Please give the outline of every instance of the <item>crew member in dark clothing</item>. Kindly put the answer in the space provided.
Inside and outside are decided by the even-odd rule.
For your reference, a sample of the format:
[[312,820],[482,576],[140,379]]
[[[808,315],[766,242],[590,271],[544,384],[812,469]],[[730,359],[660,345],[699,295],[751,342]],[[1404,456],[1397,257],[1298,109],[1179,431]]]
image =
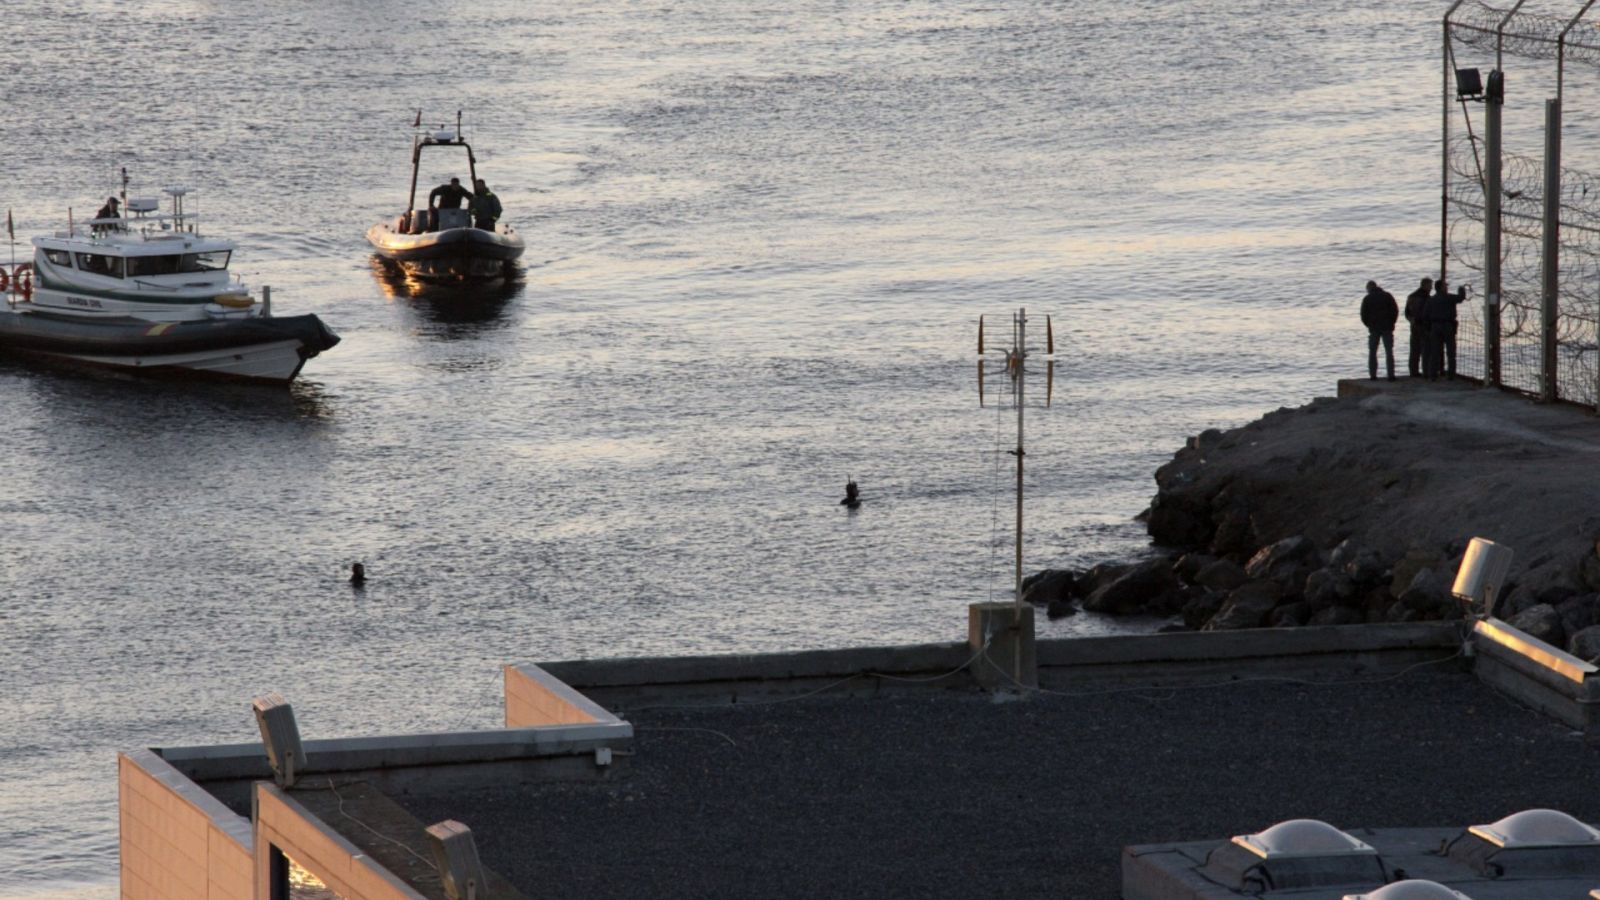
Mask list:
[[1424,307],[1424,318],[1429,327],[1429,344],[1425,359],[1424,371],[1429,380],[1435,380],[1442,374],[1447,374],[1449,378],[1454,378],[1456,369],[1457,306],[1465,300],[1469,288],[1465,287],[1453,294],[1448,292],[1445,280],[1441,278],[1435,282],[1434,292],[1428,299]]
[[493,231],[502,212],[502,206],[496,195],[488,187],[483,179],[477,179],[470,207],[476,228]]
[[1369,333],[1368,351],[1369,378],[1377,379],[1377,347],[1381,341],[1385,351],[1388,381],[1394,381],[1393,333],[1399,314],[1399,308],[1393,295],[1382,289],[1374,280],[1366,283],[1366,293],[1361,305],[1360,316]]
[[1404,315],[1409,325],[1409,353],[1408,372],[1410,377],[1418,377],[1421,373],[1421,363],[1429,329],[1423,317],[1423,312],[1427,299],[1431,295],[1433,283],[1431,278],[1421,278],[1419,289],[1409,294],[1404,309]]
[[429,205],[431,228],[438,229],[437,209],[444,208],[461,209],[463,202],[471,199],[473,195],[470,191],[461,186],[460,179],[453,176],[447,184],[443,184],[435,188],[429,193]]
[[[107,202],[97,212],[95,216],[96,220],[121,218],[118,199],[114,196],[108,198]],[[91,226],[92,233],[102,233],[112,231],[116,226],[109,224],[99,224]]]

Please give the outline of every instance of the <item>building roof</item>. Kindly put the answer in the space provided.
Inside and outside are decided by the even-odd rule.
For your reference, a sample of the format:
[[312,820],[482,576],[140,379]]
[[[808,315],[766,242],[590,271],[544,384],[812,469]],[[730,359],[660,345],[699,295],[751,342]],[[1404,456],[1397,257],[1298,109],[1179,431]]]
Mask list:
[[528,893],[548,897],[872,896],[885,898],[972,895],[1118,897],[1124,846],[1228,838],[1293,818],[1315,818],[1344,829],[1428,826],[1457,830],[1533,807],[1559,808],[1589,822],[1600,821],[1600,797],[1591,790],[1600,756],[1578,733],[1518,706],[1445,661],[1380,681],[1329,684],[1242,680],[1223,687],[1062,690],[1019,698],[950,691],[904,692],[865,697],[809,696],[776,702],[631,709],[635,752],[611,777],[598,782],[528,783],[421,779],[393,798],[421,823],[456,818],[472,828],[484,863]]

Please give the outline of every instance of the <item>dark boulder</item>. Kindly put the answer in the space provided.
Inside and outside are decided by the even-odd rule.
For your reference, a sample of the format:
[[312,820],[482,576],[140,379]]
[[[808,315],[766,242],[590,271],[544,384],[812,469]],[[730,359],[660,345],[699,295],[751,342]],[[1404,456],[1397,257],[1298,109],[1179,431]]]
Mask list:
[[1409,606],[1402,601],[1395,601],[1385,613],[1385,621],[1392,623],[1399,623],[1421,621],[1424,617],[1423,613]]
[[1310,562],[1316,558],[1316,548],[1309,539],[1301,534],[1280,540],[1257,551],[1245,566],[1246,574],[1253,580],[1271,579],[1288,588],[1298,588],[1311,567]]
[[1184,624],[1192,630],[1199,630],[1220,610],[1227,597],[1226,593],[1218,591],[1204,591],[1191,596],[1181,610]]
[[1304,586],[1304,596],[1311,610],[1319,611],[1335,605],[1354,605],[1357,598],[1356,584],[1340,569],[1330,565],[1313,571],[1307,576]]
[[1579,594],[1578,590],[1569,585],[1557,583],[1548,585],[1538,590],[1535,596],[1535,603],[1556,606]]
[[1600,625],[1592,625],[1571,635],[1567,644],[1567,651],[1576,657],[1592,663],[1600,659]]
[[1212,553],[1219,556],[1246,558],[1257,546],[1250,514],[1247,508],[1236,505],[1226,508],[1217,518],[1217,524],[1210,548]]
[[1311,610],[1305,601],[1299,601],[1278,606],[1269,613],[1266,620],[1267,627],[1280,628],[1300,626],[1306,624],[1311,615]]
[[1390,592],[1396,596],[1402,595],[1410,586],[1417,573],[1422,570],[1437,568],[1441,562],[1441,555],[1435,552],[1416,548],[1412,548],[1394,564],[1392,571],[1392,579],[1389,586]]
[[1249,579],[1241,565],[1231,560],[1224,559],[1215,561],[1199,571],[1193,580],[1195,584],[1208,589],[1220,591],[1230,591],[1246,583]]
[[1383,559],[1375,550],[1361,550],[1343,564],[1343,571],[1359,589],[1364,590],[1383,582],[1388,571]]
[[1114,614],[1130,614],[1148,609],[1158,611],[1170,604],[1181,604],[1181,600],[1174,601],[1169,595],[1182,593],[1183,586],[1174,573],[1170,562],[1164,559],[1154,559],[1135,565],[1114,580],[1099,587],[1084,600],[1083,608],[1089,611]]
[[1203,547],[1210,543],[1214,530],[1208,504],[1188,493],[1163,490],[1157,494],[1151,505],[1146,523],[1148,532],[1156,544],[1175,547]]
[[1426,616],[1440,614],[1446,605],[1455,602],[1442,582],[1432,569],[1425,568],[1418,571],[1406,589],[1399,596],[1400,602]]
[[1197,552],[1183,554],[1173,566],[1175,574],[1186,582],[1193,583],[1198,573],[1210,564],[1215,562],[1216,558],[1208,554]]
[[1363,624],[1367,622],[1367,617],[1362,611],[1346,606],[1330,606],[1319,611],[1311,616],[1307,624],[1313,626]]
[[1564,633],[1569,636],[1574,636],[1586,629],[1600,624],[1600,594],[1580,594],[1565,600],[1555,606],[1560,619]]
[[1577,573],[1579,581],[1589,592],[1600,592],[1600,557],[1591,551],[1584,554],[1579,563]]
[[1278,582],[1264,580],[1250,582],[1230,592],[1218,613],[1204,625],[1204,630],[1230,630],[1260,627],[1270,612],[1277,607],[1283,595],[1283,588]]
[[1046,615],[1049,620],[1055,620],[1074,615],[1078,612],[1071,597],[1052,599],[1046,608]]
[[1130,564],[1102,563],[1095,565],[1077,577],[1075,585],[1075,594],[1080,597],[1086,597],[1105,585],[1110,583],[1134,567]]
[[1552,605],[1542,603],[1533,605],[1514,616],[1509,622],[1511,626],[1534,638],[1561,647],[1566,637],[1561,624],[1560,615]]
[[1074,595],[1077,576],[1073,571],[1048,569],[1030,575],[1024,578],[1022,584],[1022,597],[1024,601],[1037,605],[1048,606],[1060,600],[1070,601]]
[[1220,430],[1212,428],[1190,437],[1186,442],[1186,447],[1204,454],[1208,454],[1215,449],[1222,440],[1223,434]]

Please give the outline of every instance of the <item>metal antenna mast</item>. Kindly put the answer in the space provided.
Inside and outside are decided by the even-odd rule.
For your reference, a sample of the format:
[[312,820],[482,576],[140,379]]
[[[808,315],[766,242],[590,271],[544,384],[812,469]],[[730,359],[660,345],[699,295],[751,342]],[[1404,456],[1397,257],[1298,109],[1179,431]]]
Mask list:
[[[1017,419],[1016,449],[1007,452],[1016,457],[1016,504],[1014,602],[1019,608],[1023,605],[1022,589],[1023,567],[1025,433],[1025,391],[1028,359],[1030,355],[1027,344],[1027,315],[1024,307],[1012,316],[1012,346],[994,351],[985,351],[984,317],[980,316],[978,342],[978,381],[980,406],[984,406],[985,354],[991,352],[1002,354],[1006,373],[1011,380]],[[1049,407],[1053,394],[1054,351],[1053,328],[1050,317],[1046,315],[1046,352],[1042,354],[1047,361],[1045,406]]]

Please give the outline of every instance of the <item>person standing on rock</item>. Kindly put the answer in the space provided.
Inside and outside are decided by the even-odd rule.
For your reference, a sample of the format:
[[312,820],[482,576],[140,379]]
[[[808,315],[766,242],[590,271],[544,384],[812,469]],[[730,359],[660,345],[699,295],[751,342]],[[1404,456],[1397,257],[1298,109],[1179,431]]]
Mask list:
[[1388,381],[1394,381],[1393,333],[1399,314],[1399,308],[1393,295],[1383,289],[1374,281],[1368,281],[1360,312],[1361,320],[1369,332],[1368,353],[1369,378],[1375,380],[1377,376],[1377,347],[1381,341],[1385,351]]
[[1445,280],[1441,278],[1435,282],[1434,291],[1424,306],[1424,318],[1429,326],[1429,345],[1425,360],[1425,373],[1430,380],[1435,380],[1443,373],[1453,380],[1456,370],[1457,306],[1465,300],[1469,288],[1465,286],[1453,294],[1448,292]]
[[1410,377],[1419,377],[1422,373],[1421,366],[1429,330],[1423,315],[1425,304],[1432,292],[1433,282],[1431,278],[1425,277],[1421,279],[1419,289],[1409,294],[1403,313],[1409,325],[1409,348],[1408,373]]

